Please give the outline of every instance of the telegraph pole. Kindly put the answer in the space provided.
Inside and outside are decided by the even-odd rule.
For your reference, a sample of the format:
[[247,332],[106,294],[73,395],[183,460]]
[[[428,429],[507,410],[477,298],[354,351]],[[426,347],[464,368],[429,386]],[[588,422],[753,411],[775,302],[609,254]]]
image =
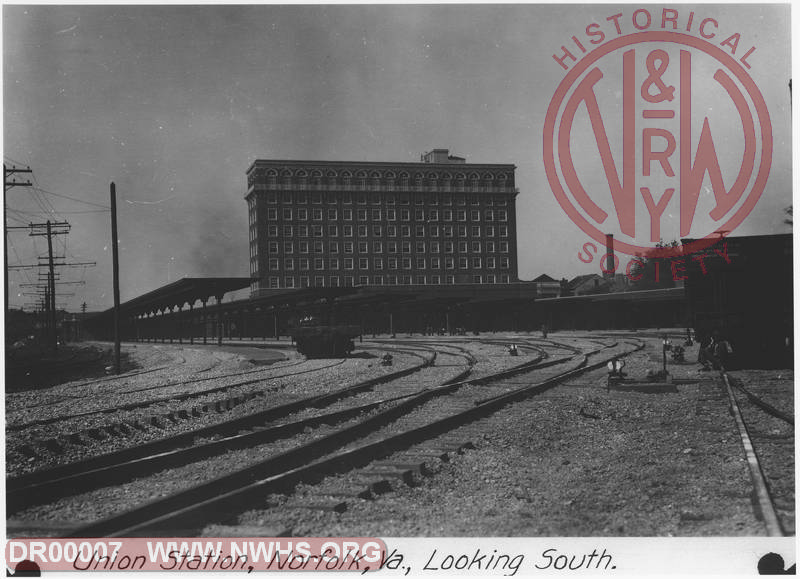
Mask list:
[[48,270],[45,313],[49,330],[48,336],[51,348],[55,353],[58,349],[58,338],[55,293],[55,265],[63,265],[54,263],[52,240],[52,235],[65,234],[69,232],[70,225],[66,221],[58,222],[52,222],[49,220],[43,224],[30,224],[30,236],[47,236],[48,249],[47,264]]
[[114,372],[119,375],[121,369],[120,364],[120,339],[119,316],[120,303],[119,282],[118,243],[115,184],[111,181],[110,186],[110,202],[112,234],[113,285],[114,310],[113,313],[114,335]]
[[4,304],[6,320],[9,312],[8,301],[8,281],[9,277],[8,260],[8,237],[6,193],[15,186],[28,187],[32,186],[31,181],[16,181],[16,179],[9,181],[9,177],[16,173],[32,173],[31,167],[19,168],[14,166],[8,167],[4,164],[4,195],[3,206],[4,228],[4,267],[5,281]]

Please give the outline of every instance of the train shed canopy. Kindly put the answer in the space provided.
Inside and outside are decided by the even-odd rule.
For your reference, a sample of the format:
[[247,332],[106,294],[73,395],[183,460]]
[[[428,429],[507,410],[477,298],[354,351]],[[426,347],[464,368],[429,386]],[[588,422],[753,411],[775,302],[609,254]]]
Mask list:
[[251,281],[249,277],[209,277],[205,278],[183,278],[177,281],[132,299],[120,305],[121,312],[134,315],[150,313],[170,308],[181,307],[187,304],[191,305],[198,301],[207,301],[212,297],[221,299],[226,293],[248,287]]

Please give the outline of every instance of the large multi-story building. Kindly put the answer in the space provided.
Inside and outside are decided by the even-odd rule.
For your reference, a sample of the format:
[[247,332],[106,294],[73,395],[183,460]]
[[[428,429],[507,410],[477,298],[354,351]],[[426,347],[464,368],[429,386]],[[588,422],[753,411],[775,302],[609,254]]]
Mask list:
[[470,284],[503,284],[517,281],[515,165],[509,164],[474,164],[449,154],[445,148],[423,154],[419,163],[256,160],[247,170],[248,192],[251,292],[253,297],[291,288],[316,287]]

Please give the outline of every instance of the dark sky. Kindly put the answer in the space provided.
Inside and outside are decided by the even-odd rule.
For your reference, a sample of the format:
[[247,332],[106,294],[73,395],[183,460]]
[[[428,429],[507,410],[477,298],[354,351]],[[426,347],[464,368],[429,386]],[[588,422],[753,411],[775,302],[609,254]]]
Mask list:
[[[85,280],[85,286],[64,286],[60,303],[75,311],[84,300],[92,311],[111,306],[110,215],[97,206],[108,206],[108,183],[114,180],[118,194],[122,300],[127,300],[184,276],[249,275],[245,170],[255,158],[387,161],[417,161],[421,152],[446,147],[469,162],[517,164],[519,269],[522,280],[546,273],[557,278],[596,271],[598,264],[584,265],[576,257],[587,236],[566,217],[549,188],[542,163],[542,133],[546,109],[564,73],[551,56],[594,21],[609,29],[608,16],[622,11],[628,30],[635,5],[251,6],[136,6],[4,5],[3,10],[4,90],[4,152],[6,161],[30,165],[40,192],[16,187],[8,193],[9,225],[67,218],[73,230],[55,246],[70,261],[97,261],[97,267],[61,269],[61,280]],[[718,20],[720,36],[741,32],[738,56],[754,44],[750,72],[765,98],[773,122],[775,147],[771,175],[763,196],[736,234],[787,232],[783,211],[791,202],[789,6],[678,5],[683,23],[689,11]],[[12,232],[10,263],[30,263],[47,251],[43,239]],[[741,126],[716,120],[717,146],[726,170],[726,146],[733,147]],[[11,306],[33,301],[19,284],[35,281],[36,272],[11,273]],[[589,157],[598,155],[595,143],[577,139],[574,146]],[[718,101],[708,91],[705,104],[710,112]],[[661,6],[647,5],[653,14],[660,14]]]

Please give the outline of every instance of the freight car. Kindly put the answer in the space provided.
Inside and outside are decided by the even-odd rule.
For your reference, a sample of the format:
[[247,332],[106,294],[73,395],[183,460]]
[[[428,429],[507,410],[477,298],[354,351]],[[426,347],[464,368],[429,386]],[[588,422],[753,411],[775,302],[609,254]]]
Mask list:
[[360,326],[332,324],[323,324],[318,318],[311,316],[305,316],[296,325],[290,328],[289,332],[296,344],[298,352],[310,358],[340,357],[349,355],[354,349],[353,339],[361,334]]

